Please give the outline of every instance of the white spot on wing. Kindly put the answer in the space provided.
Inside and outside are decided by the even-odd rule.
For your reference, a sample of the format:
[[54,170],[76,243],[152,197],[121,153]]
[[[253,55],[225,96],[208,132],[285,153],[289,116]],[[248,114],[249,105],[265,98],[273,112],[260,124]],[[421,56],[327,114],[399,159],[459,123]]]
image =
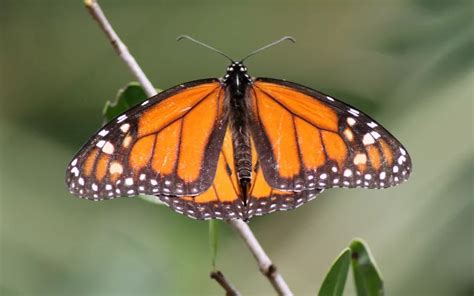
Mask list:
[[125,180],[125,184],[126,186],[130,186],[134,184],[132,183],[134,183],[132,178],[128,178],[126,179]]
[[404,157],[403,155],[399,157],[398,160],[398,164],[401,165],[406,161],[405,155]]
[[119,123],[123,121],[127,118],[127,115],[124,114],[122,115],[117,118],[117,122]]
[[111,154],[114,152],[114,147],[111,143],[107,141],[103,147],[102,150],[104,153]]
[[331,101],[335,101],[334,100],[332,97],[328,96],[326,96],[327,100]]
[[367,123],[367,126],[371,127],[369,128],[374,128],[378,126],[375,122],[371,122]]
[[361,164],[365,164],[367,162],[367,158],[365,154],[363,153],[357,153],[359,154],[355,154],[357,155],[355,156],[353,161],[355,165]]
[[356,110],[352,108],[351,107],[348,111],[348,112],[357,117],[359,116],[359,111]]
[[344,172],[344,176],[347,177],[348,177],[352,176],[352,171],[350,169],[346,169]]
[[100,148],[101,148],[105,145],[106,141],[102,140],[98,141],[100,142],[97,142],[96,146]]
[[117,162],[113,162],[110,166],[109,170],[110,174],[122,174],[123,170],[123,168],[121,164]]
[[377,139],[381,137],[381,136],[378,132],[374,131],[371,131],[370,134],[374,137],[372,138]]
[[103,137],[107,135],[109,132],[109,131],[104,129],[102,130],[98,133],[98,135]]
[[129,130],[130,126],[130,124],[126,123],[120,126],[120,130],[124,133],[125,133]]
[[71,173],[73,173],[75,177],[78,177],[79,173],[79,171],[77,167],[73,167],[71,170]]
[[375,141],[371,134],[370,133],[366,133],[364,136],[362,141],[364,145],[369,145],[375,143]]
[[346,120],[349,126],[353,126],[356,122],[356,120],[354,118],[350,117],[348,117],[347,120]]

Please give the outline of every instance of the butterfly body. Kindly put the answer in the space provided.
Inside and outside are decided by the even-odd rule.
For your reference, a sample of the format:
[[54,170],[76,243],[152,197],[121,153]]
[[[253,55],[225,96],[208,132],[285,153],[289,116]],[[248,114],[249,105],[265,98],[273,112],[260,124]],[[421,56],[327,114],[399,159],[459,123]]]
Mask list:
[[227,69],[227,73],[224,77],[222,81],[226,88],[226,101],[225,112],[229,118],[229,124],[232,134],[235,169],[239,181],[239,185],[244,205],[247,203],[248,197],[249,186],[251,182],[252,170],[251,138],[248,117],[250,112],[249,108],[248,93],[252,83],[252,79],[247,73],[246,67],[240,63],[233,62]]
[[198,219],[249,219],[254,216],[295,208],[314,198],[326,188],[343,187],[387,188],[407,180],[411,170],[411,160],[405,149],[390,133],[368,116],[353,107],[307,87],[283,80],[250,77],[242,62],[232,62],[225,76],[219,79],[206,79],[185,83],[162,92],[115,118],[94,135],[81,149],[68,166],[65,179],[72,194],[91,200],[100,200],[140,194],[154,195],[176,212]]

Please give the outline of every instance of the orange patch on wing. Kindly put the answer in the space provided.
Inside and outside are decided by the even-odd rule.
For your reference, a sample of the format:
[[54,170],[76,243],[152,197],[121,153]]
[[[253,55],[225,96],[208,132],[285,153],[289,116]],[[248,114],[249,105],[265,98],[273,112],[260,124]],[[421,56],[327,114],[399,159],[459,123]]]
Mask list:
[[102,181],[106,174],[108,165],[110,158],[110,156],[106,154],[102,154],[99,158],[97,163],[96,170],[95,174],[98,181]]
[[127,135],[124,139],[122,143],[122,145],[124,148],[128,148],[129,147],[132,140],[132,137],[129,135]]
[[154,152],[152,160],[152,169],[156,172],[163,175],[168,175],[172,173],[174,169],[177,158],[177,154],[179,142],[180,133],[181,125],[181,121],[179,120],[177,121],[161,131],[156,137]]
[[138,127],[138,137],[140,137],[157,132],[171,122],[180,118],[196,104],[203,99],[212,93],[215,95],[215,90],[219,88],[219,83],[215,82],[189,88],[185,90],[180,91],[176,94],[158,103],[151,107],[140,116]]
[[381,146],[384,157],[389,166],[391,166],[393,162],[393,154],[391,149],[389,145],[382,139],[380,139],[379,142]]
[[272,188],[266,181],[263,175],[261,168],[260,168],[254,176],[252,182],[253,180],[253,186],[250,191],[249,196],[250,194],[250,197],[258,199],[271,198],[272,202],[273,201],[277,198],[273,195],[290,195],[295,194],[294,192],[290,191],[283,191],[275,189],[272,189]]
[[264,130],[269,139],[272,149],[274,158],[277,165],[279,175],[284,178],[291,178],[300,173],[300,161],[298,153],[298,149],[292,115],[267,95],[258,89],[256,89],[257,97],[257,106],[260,119],[263,125]]
[[253,184],[254,184],[251,190],[250,195],[250,196],[258,199],[259,198],[265,198],[269,197],[272,190],[272,189],[269,185],[264,178],[261,168],[260,168],[254,176]]
[[344,135],[348,141],[352,142],[354,137],[353,133],[350,128],[346,128],[343,132]]
[[252,173],[255,172],[255,168],[257,164],[258,159],[258,155],[256,149],[254,141],[252,137],[250,137],[251,154],[252,162]]
[[360,164],[358,165],[357,166],[358,170],[362,173],[365,172],[366,168],[367,170],[367,165],[365,164]]
[[236,200],[238,196],[232,180],[227,171],[226,165],[223,154],[221,152],[219,159],[218,165],[214,182],[214,187],[217,197],[220,202],[230,202]]
[[217,88],[213,93],[204,100],[183,118],[183,124],[181,136],[180,151],[179,160],[177,173],[181,178],[187,182],[192,182],[197,180],[199,176],[203,162],[207,145],[210,137],[214,129],[215,124],[217,120],[219,93]]
[[320,128],[337,132],[338,130],[338,116],[329,106],[312,97],[284,86],[266,82],[256,82],[257,95],[260,96],[260,92],[259,89],[264,91],[269,94],[282,105],[296,115],[301,117]]
[[218,201],[217,197],[214,189],[212,185],[210,188],[203,193],[195,197],[194,200],[197,203],[207,203],[215,201]]
[[[221,154],[222,152],[222,162],[226,162],[230,170],[231,174],[232,175],[227,178],[230,178],[232,183],[233,183],[235,189],[238,191],[240,190],[237,173],[236,174],[235,167],[233,149],[232,133],[231,133],[230,129],[227,129],[224,139]],[[226,175],[228,176],[227,171],[227,166],[226,169]],[[220,164],[221,163],[218,163],[218,168]],[[219,157],[219,162],[221,161]]]
[[376,170],[377,170],[380,168],[381,164],[381,158],[380,153],[378,149],[375,145],[370,145],[366,148],[368,153],[369,159],[373,168]]
[[322,144],[319,130],[306,122],[298,118],[295,118],[295,125],[297,134],[297,138],[299,147],[303,160],[306,169],[314,169],[318,167],[323,165],[325,161],[325,157],[324,150]]
[[147,165],[151,157],[153,152],[153,148],[155,141],[156,135],[149,135],[138,140],[134,145],[131,150],[129,158],[129,163],[133,170],[137,173],[139,170]]
[[99,149],[95,148],[93,148],[89,153],[84,163],[83,168],[83,175],[85,176],[89,176],[91,173],[93,169],[95,161],[99,153]]
[[[237,176],[234,165],[233,148],[230,128],[228,129],[225,136],[223,146],[219,156],[215,178],[212,186],[202,194],[195,197],[195,201],[199,203],[205,203],[214,201],[227,202],[232,202],[239,198],[238,189],[239,191]],[[230,176],[228,169],[230,169]]]
[[321,131],[323,141],[326,152],[329,158],[335,160],[338,164],[341,169],[346,160],[348,152],[347,147],[345,143],[341,137],[337,134],[330,132],[325,131]]

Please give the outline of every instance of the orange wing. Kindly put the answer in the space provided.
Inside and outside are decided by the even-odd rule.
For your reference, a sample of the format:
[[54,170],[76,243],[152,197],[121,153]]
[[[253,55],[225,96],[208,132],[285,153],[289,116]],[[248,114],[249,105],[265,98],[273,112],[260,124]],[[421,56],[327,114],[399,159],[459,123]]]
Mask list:
[[71,192],[81,197],[94,200],[109,199],[120,196],[130,196],[139,194],[185,196],[194,196],[208,190],[213,182],[227,125],[223,110],[224,91],[218,80],[210,79],[193,82],[178,86],[155,96],[114,119],[87,142],[69,165],[67,171],[66,180]]
[[248,220],[255,215],[257,216],[267,214],[276,211],[284,211],[294,209],[315,198],[323,189],[316,188],[311,190],[295,191],[285,191],[273,188],[268,184],[265,178],[260,165],[259,157],[256,150],[254,141],[251,141],[252,161],[253,172],[251,186],[249,194],[250,198],[248,202],[246,216]]
[[195,219],[233,219],[238,218],[247,220],[246,209],[240,196],[241,196],[237,175],[235,171],[234,161],[233,146],[230,129],[228,129],[225,136],[221,151],[220,152],[215,177],[211,187],[201,194],[196,196],[191,196],[175,197],[164,195],[157,196],[159,199],[175,211]]
[[376,122],[361,112],[339,101],[303,86],[281,80],[258,78],[253,85],[251,92],[251,105],[252,111],[251,122],[252,136],[254,140],[264,178],[271,188],[287,191],[301,191],[335,187],[357,187],[380,188],[396,185],[407,179],[411,168],[411,161],[403,146],[387,131]]

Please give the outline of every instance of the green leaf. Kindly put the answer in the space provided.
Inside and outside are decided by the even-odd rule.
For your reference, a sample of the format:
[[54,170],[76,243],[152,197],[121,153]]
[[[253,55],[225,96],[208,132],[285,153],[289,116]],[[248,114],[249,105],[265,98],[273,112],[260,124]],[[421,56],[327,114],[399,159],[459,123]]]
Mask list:
[[341,296],[343,293],[348,273],[351,260],[351,252],[349,248],[346,248],[338,257],[332,265],[323,282],[318,294],[320,296]]
[[215,269],[217,253],[218,249],[219,229],[219,225],[217,220],[210,220],[209,223],[209,240],[211,255],[211,260],[213,269]]
[[[130,82],[123,88],[119,90],[117,95],[114,101],[107,101],[104,107],[103,111],[104,121],[108,122],[117,116],[125,111],[147,99],[148,97],[138,82]],[[161,90],[157,90],[158,93]]]
[[383,280],[374,260],[366,243],[358,239],[354,239],[350,245],[352,261],[352,265],[355,283],[358,296],[367,296],[384,295]]

